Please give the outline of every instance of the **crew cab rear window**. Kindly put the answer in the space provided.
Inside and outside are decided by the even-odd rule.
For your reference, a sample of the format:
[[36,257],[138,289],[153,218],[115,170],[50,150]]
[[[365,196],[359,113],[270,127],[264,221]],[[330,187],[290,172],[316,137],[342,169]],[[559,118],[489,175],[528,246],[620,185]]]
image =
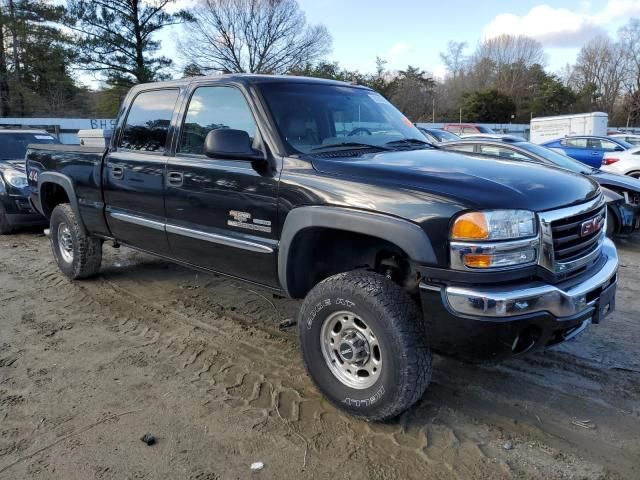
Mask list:
[[246,131],[251,139],[256,135],[256,124],[248,106],[242,94],[237,88],[221,86],[198,87],[191,98],[180,137],[177,153],[192,154],[203,154],[204,142],[207,135],[211,130],[226,128]]
[[179,89],[164,89],[143,92],[136,96],[129,110],[121,136],[119,147],[131,150],[163,153],[165,149],[168,131],[177,98],[179,94]]

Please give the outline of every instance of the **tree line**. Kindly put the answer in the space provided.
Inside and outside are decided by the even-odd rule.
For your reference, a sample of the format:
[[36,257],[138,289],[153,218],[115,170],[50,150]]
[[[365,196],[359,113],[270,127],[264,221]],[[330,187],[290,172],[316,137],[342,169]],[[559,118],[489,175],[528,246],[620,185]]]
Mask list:
[[[309,24],[296,0],[202,0],[189,10],[179,9],[176,0],[69,0],[61,4],[45,0],[0,0],[0,117],[48,116],[111,117],[117,113],[122,96],[134,84],[178,77],[220,73],[296,74],[348,81],[373,87],[390,100],[413,121],[462,121],[527,123],[531,117],[598,110],[607,112],[613,125],[640,125],[640,20],[632,19],[619,31],[616,40],[600,36],[583,46],[574,64],[554,75],[546,70],[546,57],[541,44],[531,38],[507,35],[481,41],[471,53],[466,43],[450,41],[440,56],[447,69],[445,79],[435,79],[430,73],[411,65],[399,71],[390,71],[384,58],[377,58],[371,72],[362,73],[325,60],[333,45],[331,35],[324,26]],[[162,55],[158,33],[177,24],[183,24],[179,38],[175,40],[183,68],[179,70],[175,59]],[[101,88],[96,91],[85,86],[87,78],[99,80]]]

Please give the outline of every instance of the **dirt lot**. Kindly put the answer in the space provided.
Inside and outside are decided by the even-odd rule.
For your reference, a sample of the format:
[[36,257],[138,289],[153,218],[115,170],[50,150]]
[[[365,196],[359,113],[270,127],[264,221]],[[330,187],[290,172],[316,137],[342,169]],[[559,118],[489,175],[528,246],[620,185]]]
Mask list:
[[[95,280],[72,283],[60,274],[52,261],[47,239],[39,234],[25,233],[0,239],[0,478],[125,479],[343,478],[362,479],[447,478],[472,479],[527,478],[640,478],[640,272],[640,235],[620,242],[621,264],[617,313],[569,344],[497,366],[475,367],[436,357],[433,384],[418,406],[389,424],[367,424],[344,415],[325,402],[313,388],[299,361],[294,331],[279,332],[278,321],[295,315],[298,304],[224,278],[196,273],[125,249],[115,250],[106,245],[102,274]],[[159,442],[151,448],[139,440],[147,431],[157,436]],[[249,465],[259,460],[266,464],[261,472],[252,472]]]

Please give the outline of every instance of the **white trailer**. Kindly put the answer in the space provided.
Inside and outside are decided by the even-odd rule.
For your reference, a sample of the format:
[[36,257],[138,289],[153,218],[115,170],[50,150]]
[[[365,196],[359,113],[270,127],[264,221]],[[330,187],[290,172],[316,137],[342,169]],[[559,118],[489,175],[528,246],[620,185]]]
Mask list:
[[577,114],[536,118],[532,118],[530,128],[530,142],[539,144],[570,135],[583,135],[606,136],[607,132],[608,114],[601,112],[592,112],[594,113]]

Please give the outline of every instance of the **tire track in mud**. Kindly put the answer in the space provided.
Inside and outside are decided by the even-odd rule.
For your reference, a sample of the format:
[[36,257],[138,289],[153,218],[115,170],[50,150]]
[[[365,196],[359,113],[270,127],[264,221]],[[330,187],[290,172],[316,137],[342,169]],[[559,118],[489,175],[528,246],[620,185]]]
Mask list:
[[[201,390],[204,402],[215,409],[222,405],[257,415],[256,430],[268,422],[280,422],[279,416],[309,443],[309,456],[331,453],[340,461],[356,461],[368,465],[368,477],[396,478],[396,469],[412,476],[450,478],[535,478],[544,459],[536,459],[534,451],[528,463],[508,458],[501,447],[502,431],[515,428],[497,419],[494,425],[485,425],[488,415],[479,408],[470,408],[471,415],[482,419],[469,418],[458,405],[446,405],[465,386],[453,380],[451,387],[443,388],[451,381],[442,375],[436,379],[436,393],[391,424],[369,424],[344,415],[326,402],[313,388],[300,361],[293,336],[262,327],[266,316],[273,327],[291,308],[288,300],[270,300],[259,295],[242,305],[236,294],[238,286],[229,280],[205,276],[204,288],[190,286],[183,276],[163,281],[159,286],[169,288],[160,294],[148,286],[147,279],[134,273],[112,272],[107,268],[97,280],[69,282],[49,259],[48,250],[43,256],[23,266],[1,259],[0,264],[21,281],[36,282],[34,294],[41,298],[46,306],[73,322],[88,322],[135,341],[135,351],[144,351],[146,357],[171,362],[181,377]],[[550,472],[572,472],[572,461],[568,461]],[[476,398],[486,402],[486,392],[480,392]],[[589,473],[599,472],[593,466]]]
[[[262,422],[284,419],[298,434],[303,435],[310,447],[310,452],[332,448],[329,439],[347,434],[350,440],[347,445],[350,457],[357,458],[363,455],[378,469],[384,470],[385,458],[415,467],[425,473],[465,479],[490,461],[490,457],[472,441],[465,439],[444,424],[427,425],[419,428],[402,425],[384,425],[370,424],[345,416],[328,403],[316,392],[299,360],[297,350],[291,341],[271,336],[257,328],[245,326],[252,321],[248,317],[239,326],[234,319],[226,317],[212,319],[205,309],[188,306],[192,302],[174,298],[161,302],[141,296],[103,277],[96,281],[70,282],[51,266],[27,268],[30,277],[36,277],[45,301],[54,309],[78,321],[100,322],[104,328],[137,341],[136,347],[173,362],[191,384],[202,386],[207,403],[222,403],[232,408],[255,412],[263,419],[255,424],[258,429]],[[450,454],[451,463],[442,459],[444,451],[461,453]],[[500,469],[503,473],[511,471],[504,463]],[[493,464],[487,472],[494,471]]]

